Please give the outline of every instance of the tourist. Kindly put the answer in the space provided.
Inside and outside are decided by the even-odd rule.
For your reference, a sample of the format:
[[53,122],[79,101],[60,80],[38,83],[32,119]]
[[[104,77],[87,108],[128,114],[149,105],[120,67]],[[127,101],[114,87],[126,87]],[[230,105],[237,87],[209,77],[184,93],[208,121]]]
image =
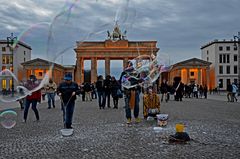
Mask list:
[[234,98],[237,103],[237,98],[236,97],[238,90],[238,88],[235,83],[232,83],[232,102],[234,102]]
[[[140,81],[139,81],[134,78],[129,78],[129,82],[130,81],[132,86],[136,86],[128,89],[126,88],[124,88],[125,100],[125,111],[127,120],[127,124],[131,124],[132,120],[131,111],[132,108],[134,110],[134,114],[135,120],[138,124],[140,122],[139,113],[139,104],[140,100],[139,97],[141,90],[141,88],[139,84],[142,82]],[[134,70],[133,65],[131,61],[128,61],[128,64],[124,71],[122,73],[119,81],[122,81],[123,76],[127,76]]]
[[104,83],[103,76],[101,75],[99,75],[97,79],[96,86],[98,97],[98,104],[100,109],[104,109],[105,107],[105,102],[104,104],[105,100],[105,95],[104,86],[103,88]]
[[111,83],[111,76],[109,75],[107,75],[105,81],[104,79],[104,84],[105,98],[105,102],[104,102],[106,106],[106,102],[107,103],[107,107],[110,108],[111,108],[110,103],[110,99],[111,91],[110,87]]
[[57,87],[56,83],[51,79],[49,79],[49,82],[44,86],[45,92],[48,98],[48,109],[51,109],[51,105],[52,105],[54,109],[55,107],[55,94]]
[[144,94],[143,99],[143,115],[145,119],[149,116],[153,117],[157,117],[155,116],[160,113],[160,101],[159,96],[155,93],[153,92],[151,88],[149,88],[148,91],[148,93]]
[[228,102],[232,102],[233,101],[232,96],[232,89],[233,91],[232,87],[233,88],[230,81],[228,81],[227,86],[227,96]]
[[77,97],[75,96],[80,94],[80,90],[77,83],[73,82],[72,79],[72,75],[70,74],[66,74],[64,77],[64,79],[65,81],[61,83],[60,84],[57,89],[57,92],[60,97],[62,103],[63,119],[64,123],[64,127],[68,129],[72,129],[72,121],[74,110],[75,102],[76,98]]
[[117,109],[118,109],[118,102],[119,96],[118,91],[121,91],[121,87],[117,80],[116,80],[114,76],[112,76],[111,81],[111,86],[110,84],[111,92],[113,100],[114,107],[112,108]]
[[166,80],[164,79],[162,83],[161,82],[160,90],[162,95],[161,98],[161,102],[162,102],[164,97],[165,97],[165,101],[168,102],[169,98],[168,91],[168,84]]
[[[39,89],[33,92],[29,95],[26,97],[25,102],[24,113],[24,117],[23,121],[26,122],[28,114],[28,112],[30,105],[32,106],[32,110],[34,111],[36,117],[36,121],[39,121],[39,113],[37,109],[37,105],[38,101],[40,104],[41,100],[41,90],[39,87]],[[39,81],[38,83],[37,79],[35,75],[30,75],[29,80],[27,80],[26,84],[23,85],[27,88],[27,89],[31,91],[32,90],[36,89],[39,85]]]
[[208,90],[207,85],[204,85],[203,90],[204,94],[204,98],[207,99],[207,94]]
[[86,94],[85,97],[87,102],[88,101],[92,101],[91,95],[92,91],[91,86],[87,81],[84,86],[84,90]]

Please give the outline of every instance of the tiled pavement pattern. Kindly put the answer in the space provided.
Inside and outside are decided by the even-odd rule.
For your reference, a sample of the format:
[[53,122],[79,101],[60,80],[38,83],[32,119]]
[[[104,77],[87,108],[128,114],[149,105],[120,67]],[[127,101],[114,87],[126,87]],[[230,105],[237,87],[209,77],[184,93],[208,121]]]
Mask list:
[[[135,123],[128,127],[125,123],[125,113],[123,107],[123,100],[120,100],[120,105],[118,110],[112,109],[99,110],[96,101],[88,102],[77,101],[75,109],[73,123],[74,131],[74,135],[70,137],[62,137],[59,131],[63,127],[62,118],[62,113],[60,109],[60,101],[57,102],[57,108],[48,110],[45,102],[38,106],[40,114],[40,122],[34,122],[35,118],[33,111],[29,109],[29,117],[26,124],[21,122],[23,113],[19,108],[14,109],[18,114],[17,123],[15,127],[11,129],[0,127],[0,158],[37,158],[35,159],[44,158],[54,159],[63,158],[87,158],[91,159],[96,158],[102,159],[109,158],[113,159],[116,158],[172,158],[233,158],[235,159],[240,157],[240,103],[230,103],[218,100],[206,99],[186,99],[182,102],[171,101],[168,103],[162,102],[161,107],[162,113],[168,113],[169,117],[168,126],[159,132],[154,132],[153,128],[157,123],[154,121],[143,121],[137,125]],[[170,144],[166,141],[168,136],[175,133],[175,123],[183,123],[187,125],[186,130],[193,140],[186,144]],[[142,101],[140,107],[142,111]]]

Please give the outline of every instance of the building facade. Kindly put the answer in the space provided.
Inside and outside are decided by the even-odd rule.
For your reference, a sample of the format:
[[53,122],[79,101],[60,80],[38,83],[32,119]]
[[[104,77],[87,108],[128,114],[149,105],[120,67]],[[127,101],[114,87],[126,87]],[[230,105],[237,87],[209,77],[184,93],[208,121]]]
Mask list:
[[49,77],[52,78],[55,83],[58,84],[63,81],[64,75],[66,74],[70,74],[73,76],[73,80],[75,78],[74,76],[74,72],[75,66],[71,65],[66,66],[66,67],[56,63],[53,63],[43,59],[37,58],[32,60],[22,63],[22,65],[24,70],[23,75],[24,79],[26,79],[31,75],[35,75],[38,80],[42,80],[47,72],[48,74],[49,72]]
[[169,72],[163,72],[160,77],[161,78],[160,81],[163,81],[163,79],[167,80],[171,86],[173,84],[175,76],[176,77],[181,77],[181,81],[185,84],[196,84],[204,86],[205,84],[209,89],[210,87],[210,81],[209,77],[210,73],[210,67],[211,63],[200,59],[194,58],[183,61],[182,61],[172,65],[170,70],[167,71]]
[[226,90],[228,81],[229,82],[234,82],[238,83],[238,48],[234,47],[234,41],[229,41],[221,40],[223,41],[216,40],[214,41],[209,43],[201,47],[201,58],[206,61],[208,61],[212,63],[210,67],[210,84],[211,88],[219,88],[219,90]]
[[[31,47],[24,43],[19,41],[16,45],[16,47],[15,48],[11,48],[11,46],[9,46],[7,40],[0,40],[0,67],[1,71],[7,69],[11,70],[16,77],[16,79],[21,80],[23,79],[22,73],[23,71],[21,64],[22,63],[31,59]],[[19,82],[14,80],[13,79],[11,75],[2,73],[4,74],[1,74],[0,83],[0,90],[7,90],[12,89],[12,83],[16,89],[16,84],[13,83],[15,82]]]

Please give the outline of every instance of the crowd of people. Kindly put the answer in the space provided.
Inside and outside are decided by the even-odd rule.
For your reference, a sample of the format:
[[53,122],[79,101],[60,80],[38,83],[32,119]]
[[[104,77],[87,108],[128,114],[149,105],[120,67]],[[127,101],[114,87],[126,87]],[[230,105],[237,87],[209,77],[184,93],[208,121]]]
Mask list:
[[[133,67],[130,61],[122,73],[118,81],[114,76],[107,75],[104,80],[103,75],[98,75],[96,83],[83,83],[80,85],[74,82],[70,74],[65,74],[64,81],[57,86],[55,82],[50,78],[49,81],[42,89],[33,92],[24,99],[18,100],[21,106],[24,110],[24,122],[26,122],[29,108],[31,105],[36,117],[36,120],[39,121],[39,113],[37,109],[37,103],[40,103],[47,95],[48,103],[48,109],[55,108],[55,99],[56,93],[60,98],[63,115],[64,127],[67,128],[72,128],[72,121],[76,97],[81,95],[83,102],[93,101],[93,99],[97,99],[99,109],[111,108],[118,109],[119,99],[124,97],[124,103],[123,108],[125,108],[125,113],[127,124],[131,124],[134,116],[135,122],[140,122],[139,111],[140,94],[143,93],[143,114],[144,118],[151,116],[156,117],[156,114],[160,113],[160,102],[167,102],[170,100],[170,96],[174,96],[174,101],[182,101],[184,97],[187,98],[207,98],[208,89],[206,85],[198,85],[194,83],[188,84],[181,83],[181,77],[175,77],[172,85],[169,84],[167,80],[163,80],[163,81],[158,89],[154,89],[153,85],[145,89],[142,87],[143,81],[138,78],[129,78],[133,87],[127,88],[122,86],[122,79]],[[237,101],[236,94],[237,96],[238,88],[235,83],[228,83],[227,90],[227,98],[229,102]],[[38,87],[39,83],[35,76],[32,74],[24,85],[27,89],[32,90]],[[132,110],[133,112],[133,118],[132,115]]]

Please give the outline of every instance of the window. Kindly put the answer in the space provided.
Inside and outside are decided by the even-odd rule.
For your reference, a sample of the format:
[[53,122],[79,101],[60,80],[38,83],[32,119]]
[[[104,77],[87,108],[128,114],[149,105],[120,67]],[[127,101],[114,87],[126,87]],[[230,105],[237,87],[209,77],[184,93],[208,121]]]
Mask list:
[[208,56],[209,52],[207,49],[207,54]]
[[24,63],[25,61],[25,56],[24,58]]
[[230,63],[230,56],[231,55],[227,54],[227,63]]
[[209,61],[209,57],[207,57],[207,61]]
[[2,64],[6,64],[6,55],[2,55]]
[[236,49],[238,48],[234,46],[234,51],[238,50]]
[[234,67],[234,74],[237,74],[238,71],[236,70],[238,69],[236,65]]
[[40,77],[44,76],[43,75],[43,72],[39,72],[38,75]]
[[223,66],[219,66],[219,74],[223,74]]
[[227,79],[226,82],[227,86],[229,84],[231,84],[231,80],[229,79]]
[[237,61],[237,57],[239,56],[235,55],[234,56],[234,61]]
[[13,56],[11,55],[2,55],[2,64],[12,64],[13,62]]
[[6,48],[4,47],[2,47],[2,52],[5,52],[6,50]]
[[24,55],[26,55],[26,51],[24,51]]
[[222,51],[223,49],[223,47],[221,46],[219,46],[219,51]]
[[219,79],[218,85],[219,83],[219,88],[223,88],[223,79]]
[[230,51],[230,46],[227,46],[226,49],[228,51]]
[[219,63],[222,63],[222,54],[220,54],[219,57]]
[[226,74],[230,74],[230,66],[226,66]]
[[194,76],[194,72],[190,72],[190,76]]
[[223,54],[223,63],[226,63],[226,54]]
[[3,79],[2,82],[2,89],[6,89],[6,85],[7,85],[6,79]]

